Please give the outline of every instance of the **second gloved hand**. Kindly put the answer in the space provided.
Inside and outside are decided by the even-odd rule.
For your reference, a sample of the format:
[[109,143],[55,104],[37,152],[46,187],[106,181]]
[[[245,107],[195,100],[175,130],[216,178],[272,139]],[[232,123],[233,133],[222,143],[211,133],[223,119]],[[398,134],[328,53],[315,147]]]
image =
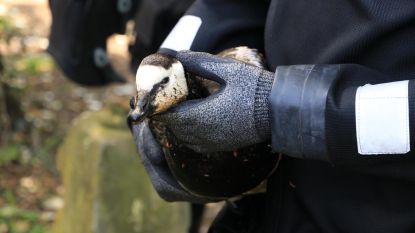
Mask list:
[[165,159],[165,156],[163,150],[154,137],[148,125],[148,121],[146,121],[134,126],[130,121],[128,123],[132,131],[141,160],[149,176],[153,186],[161,198],[167,201],[186,201],[194,203],[205,203],[219,200],[204,198],[193,195],[182,188],[172,174]]
[[262,142],[270,139],[270,105],[268,100],[274,78],[274,74],[263,69],[233,60],[219,57],[205,53],[199,53],[187,51],[177,53],[177,59],[181,61],[186,71],[220,83],[220,89],[205,99],[189,100],[161,115],[154,116],[154,118],[167,124],[168,129],[180,140],[190,148],[198,152],[227,151]]

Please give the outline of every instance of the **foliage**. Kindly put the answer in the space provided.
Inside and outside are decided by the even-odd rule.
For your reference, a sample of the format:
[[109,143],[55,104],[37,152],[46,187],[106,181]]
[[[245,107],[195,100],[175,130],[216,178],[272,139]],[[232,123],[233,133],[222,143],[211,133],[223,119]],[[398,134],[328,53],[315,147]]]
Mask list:
[[45,132],[43,126],[48,125],[50,129],[57,122],[51,122],[52,119],[45,120],[32,116],[33,112],[37,112],[49,107],[43,105],[42,101],[38,101],[39,96],[32,97],[37,80],[50,75],[50,73],[55,72],[56,68],[53,61],[50,56],[43,52],[39,53],[29,53],[25,51],[25,42],[24,38],[28,36],[25,32],[15,26],[12,20],[8,17],[0,16],[0,44],[4,44],[6,48],[13,47],[10,40],[15,39],[23,44],[20,52],[6,54],[0,61],[3,65],[3,69],[0,72],[0,128],[1,132],[0,139],[0,166],[5,165],[11,162],[22,161],[22,149],[29,148],[30,154],[38,154],[42,156],[30,157],[30,162],[36,162],[40,159],[45,159],[49,164],[54,162],[49,159],[56,149],[62,137],[60,134],[53,137],[47,137],[38,143],[27,135],[35,135],[42,136],[51,132]]
[[[49,15],[47,4],[41,9],[34,9],[37,3],[30,2],[19,4],[9,1],[0,4],[0,233],[44,233],[55,217],[54,212],[43,207],[43,202],[51,196],[58,196],[62,194],[56,169],[55,161],[57,148],[61,145],[63,138],[73,119],[81,113],[87,110],[95,111],[107,106],[123,115],[127,112],[129,98],[125,95],[131,90],[123,86],[114,87],[103,89],[89,89],[78,86],[66,79],[54,63],[53,59],[44,51],[48,43],[49,25],[38,23],[47,21],[40,18]],[[30,190],[30,181],[25,188],[22,181],[35,180],[36,191]],[[1,5],[7,5],[14,9],[3,11],[8,15],[2,15]],[[52,217],[44,219],[44,212],[52,212]]]
[[3,41],[9,42],[11,38],[12,38],[15,36],[21,36],[21,30],[14,25],[12,20],[10,17],[4,16],[0,16],[0,36],[1,34],[0,40],[5,40]]
[[0,166],[6,165],[11,162],[14,161],[18,160],[20,151],[19,150],[18,145],[12,144],[13,145],[8,145],[2,148],[0,148]]
[[30,211],[23,209],[17,207],[13,205],[7,205],[4,207],[0,208],[0,232],[3,233],[2,230],[6,232],[13,233],[45,233],[46,231],[44,227],[39,223],[39,212]]
[[48,55],[44,54],[37,54],[35,55],[27,56],[16,61],[15,69],[18,71],[23,72],[28,75],[38,75],[45,72],[49,72],[54,68],[54,64],[52,59]]
[[[39,162],[41,157],[47,160],[55,153],[61,137],[52,137],[36,145],[31,134],[35,137],[43,135],[43,130],[38,127],[34,127],[33,121],[28,118],[29,112],[36,109],[31,103],[33,99],[29,94],[33,89],[31,79],[37,79],[51,72],[55,69],[52,59],[44,53],[30,53],[26,50],[25,39],[29,33],[17,27],[11,17],[0,15],[0,170],[0,233],[46,233],[45,226],[50,225],[41,218],[43,211],[36,207],[37,203],[30,202],[31,199],[36,200],[30,193],[21,191],[21,187],[10,185],[2,188],[3,184],[19,182],[20,177],[11,175],[6,178],[3,176],[9,171],[13,171],[15,167],[26,166],[28,169]],[[26,198],[26,206],[22,207],[20,202]],[[43,156],[34,156],[40,151]],[[23,171],[27,169],[17,169],[15,172]]]

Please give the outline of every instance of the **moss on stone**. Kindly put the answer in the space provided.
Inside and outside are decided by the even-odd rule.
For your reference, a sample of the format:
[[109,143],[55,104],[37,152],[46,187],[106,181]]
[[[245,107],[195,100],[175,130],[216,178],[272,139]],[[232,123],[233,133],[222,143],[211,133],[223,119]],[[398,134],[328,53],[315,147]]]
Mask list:
[[155,192],[141,163],[133,142],[132,137],[125,123],[125,116],[119,113],[115,114],[107,109],[99,112],[91,112],[83,114],[75,121],[59,151],[58,158],[58,166],[61,173],[65,189],[65,206],[59,214],[53,230],[54,233],[142,233],[185,233],[189,220],[189,208],[187,204],[181,203],[167,203],[160,199]]

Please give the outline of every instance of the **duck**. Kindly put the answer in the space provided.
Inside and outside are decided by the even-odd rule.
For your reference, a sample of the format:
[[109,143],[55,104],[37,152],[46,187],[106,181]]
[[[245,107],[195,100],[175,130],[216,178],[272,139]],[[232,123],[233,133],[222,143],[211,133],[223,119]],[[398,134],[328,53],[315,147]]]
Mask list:
[[[183,188],[194,195],[213,199],[224,200],[248,193],[264,192],[266,180],[277,168],[281,155],[274,153],[271,148],[269,142],[261,143],[230,151],[224,151],[205,153],[197,153],[182,143],[169,131],[167,126],[160,122],[152,119],[152,116],[166,112],[181,103],[188,100],[205,98],[219,90],[219,83],[192,74],[186,71],[180,61],[171,55],[158,52],[144,58],[137,69],[136,78],[137,94],[130,99],[130,111],[128,115],[128,121],[133,126],[147,121],[151,131],[163,149],[167,163],[172,173]],[[263,56],[258,50],[243,46],[223,50],[217,56],[236,60],[265,69],[265,60]]]

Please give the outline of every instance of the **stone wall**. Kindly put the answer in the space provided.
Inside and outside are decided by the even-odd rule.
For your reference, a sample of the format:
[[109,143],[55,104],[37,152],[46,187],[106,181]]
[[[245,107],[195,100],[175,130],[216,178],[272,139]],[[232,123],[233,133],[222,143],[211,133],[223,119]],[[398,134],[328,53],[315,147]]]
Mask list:
[[141,163],[135,148],[132,137],[125,123],[125,113],[115,113],[108,110],[84,113],[74,123],[59,151],[58,158],[58,165],[65,189],[64,199],[66,206],[58,213],[58,218],[53,228],[53,233],[168,233],[185,233],[189,222],[189,205],[182,203],[167,203],[160,199],[155,192]]

